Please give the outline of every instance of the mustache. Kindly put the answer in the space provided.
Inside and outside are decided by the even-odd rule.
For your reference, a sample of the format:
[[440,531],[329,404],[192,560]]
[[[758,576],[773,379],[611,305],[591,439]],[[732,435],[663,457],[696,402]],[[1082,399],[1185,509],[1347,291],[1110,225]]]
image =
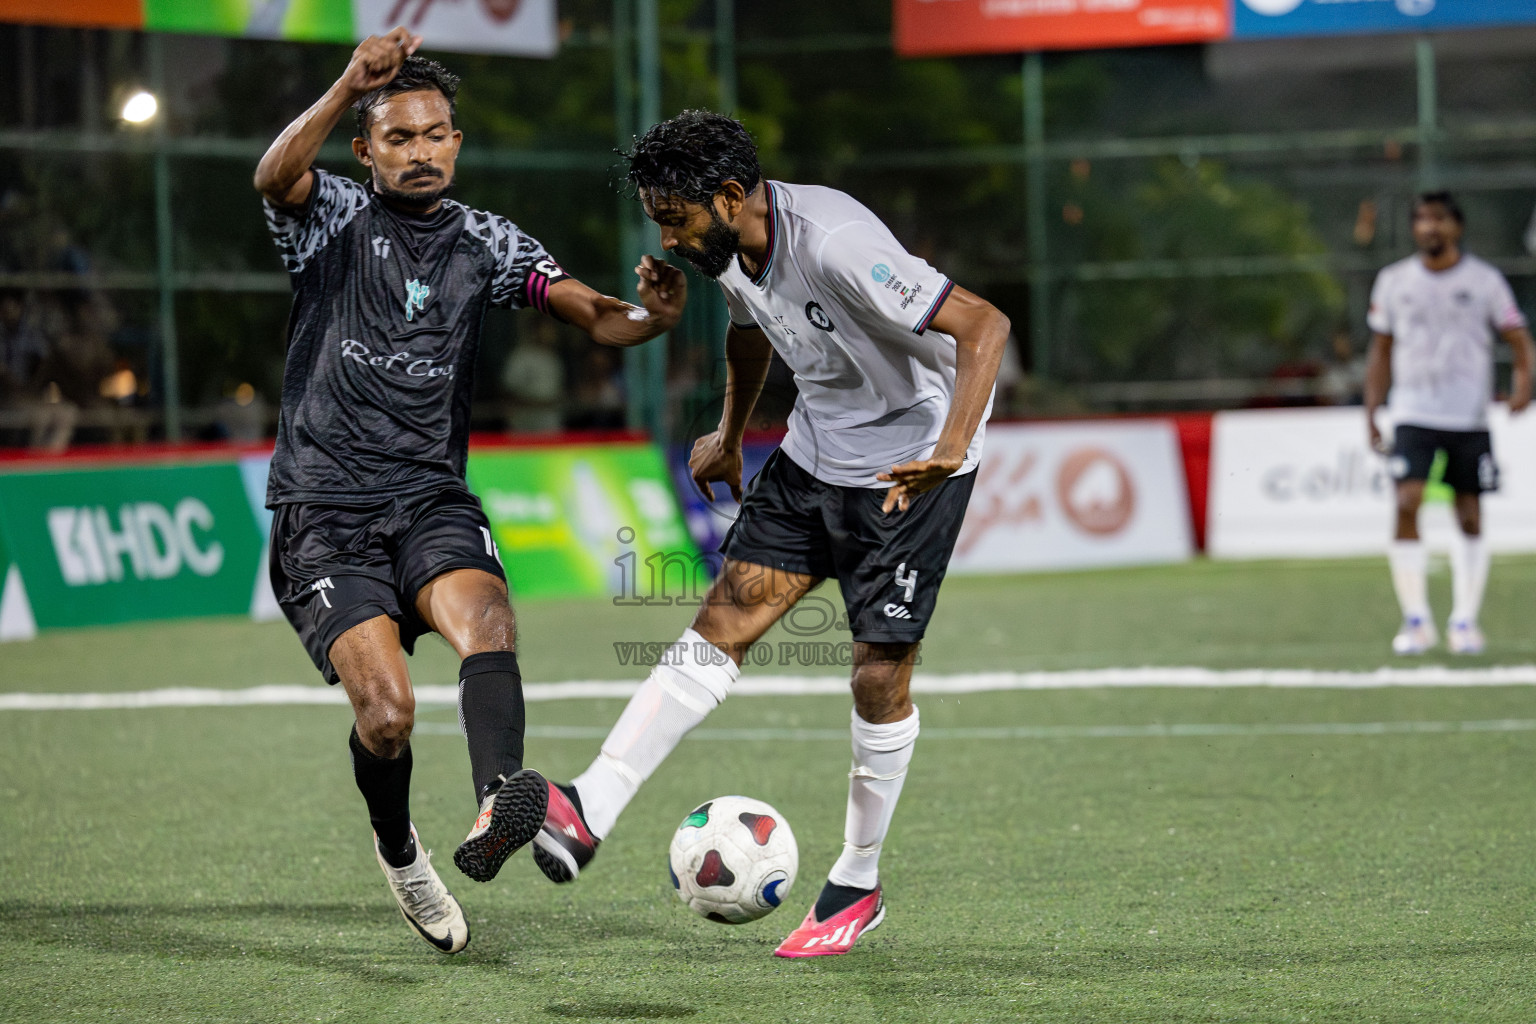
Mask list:
[[403,182],[414,180],[420,178],[436,178],[440,179],[444,176],[442,171],[432,166],[428,165],[402,175],[400,180]]

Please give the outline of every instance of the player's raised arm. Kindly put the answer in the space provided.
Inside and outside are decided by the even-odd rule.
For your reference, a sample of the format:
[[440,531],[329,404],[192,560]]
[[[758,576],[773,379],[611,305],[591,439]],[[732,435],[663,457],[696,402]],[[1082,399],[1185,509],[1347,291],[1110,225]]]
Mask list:
[[414,53],[423,39],[401,27],[383,36],[370,36],[358,45],[344,73],[316,103],[291,123],[272,144],[259,163],[254,178],[255,188],[271,202],[280,206],[298,206],[307,202],[313,182],[311,167],[326,139],[349,108],[362,96],[394,79],[406,57]]
[[671,329],[680,319],[686,300],[686,277],[679,269],[646,254],[635,269],[638,280],[636,291],[643,305],[637,306],[598,292],[573,278],[565,277],[548,286],[548,312],[581,329],[599,343],[619,347],[642,344]]
[[1528,328],[1520,327],[1499,332],[1502,338],[1510,347],[1512,354],[1512,372],[1509,408],[1512,413],[1522,413],[1530,404],[1532,397],[1532,378],[1533,366],[1536,362],[1536,345]]
[[1385,402],[1391,383],[1391,367],[1393,335],[1374,331],[1368,355],[1364,389],[1364,401],[1370,446],[1374,450],[1380,452],[1385,450],[1384,442],[1376,421],[1376,412]]
[[936,486],[960,469],[988,403],[1011,326],[1007,317],[988,302],[956,285],[944,299],[942,306],[927,327],[954,338],[956,346],[956,371],[954,395],[939,438],[931,458],[904,463],[876,476],[880,480],[893,482],[883,506],[888,513],[892,508],[907,509],[911,498]]

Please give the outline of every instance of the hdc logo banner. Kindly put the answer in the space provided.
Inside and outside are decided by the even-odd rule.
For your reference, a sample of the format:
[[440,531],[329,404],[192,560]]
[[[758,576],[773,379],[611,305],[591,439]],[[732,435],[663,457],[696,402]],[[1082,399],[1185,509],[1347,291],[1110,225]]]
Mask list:
[[0,475],[0,528],[8,578],[7,605],[17,604],[20,589],[37,628],[79,626],[162,618],[250,613],[263,543],[238,468],[230,462],[199,465],[144,466],[78,471],[22,472]]

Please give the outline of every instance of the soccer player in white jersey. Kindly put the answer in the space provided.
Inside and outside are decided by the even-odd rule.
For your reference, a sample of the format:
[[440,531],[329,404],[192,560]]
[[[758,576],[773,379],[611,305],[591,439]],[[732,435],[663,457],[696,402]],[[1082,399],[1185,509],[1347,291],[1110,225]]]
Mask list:
[[[876,216],[849,195],[827,188],[763,180],[754,143],[740,123],[718,114],[690,110],[649,130],[627,155],[631,182],[664,245],[719,282],[732,314],[726,338],[727,388],[720,428],[697,441],[689,462],[694,481],[711,501],[711,483],[723,482],[743,506],[723,546],[724,566],[690,628],[631,700],[592,765],[569,786],[551,785],[545,828],[534,841],[536,862],[556,882],[574,880],[642,783],[686,734],[727,696],[748,649],[805,594],[829,576],[839,580],[854,641],[852,738],[853,758],[843,849],[809,915],[775,952],[786,957],[841,954],[885,916],[878,862],[920,727],[908,689],[914,656],[930,619],[971,492],[997,369],[1010,328],[1006,316],[907,251]],[[742,436],[775,350],[794,373],[798,392],[786,439],[742,495]]]
[[1439,641],[1427,599],[1426,553],[1418,533],[1418,512],[1436,452],[1445,452],[1444,481],[1455,490],[1455,509],[1460,531],[1452,551],[1453,605],[1448,624],[1448,646],[1454,654],[1478,654],[1485,648],[1478,618],[1489,567],[1489,554],[1481,533],[1480,494],[1498,488],[1498,470],[1492,453],[1487,415],[1493,389],[1493,341],[1496,334],[1511,347],[1514,362],[1509,409],[1518,414],[1528,406],[1532,392],[1533,340],[1506,280],[1494,267],[1460,249],[1465,216],[1449,192],[1428,192],[1419,197],[1413,210],[1413,234],[1418,253],[1382,269],[1373,288],[1368,320],[1373,336],[1364,395],[1371,446],[1386,452],[1375,415],[1390,390],[1389,414],[1395,429],[1389,461],[1396,484],[1396,531],[1389,555],[1393,581],[1404,619],[1392,645],[1398,655],[1422,655]]

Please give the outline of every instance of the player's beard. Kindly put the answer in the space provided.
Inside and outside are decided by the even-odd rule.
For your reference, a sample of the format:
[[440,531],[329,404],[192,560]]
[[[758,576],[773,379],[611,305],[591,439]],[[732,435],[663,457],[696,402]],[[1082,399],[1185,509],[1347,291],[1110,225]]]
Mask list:
[[437,203],[453,188],[453,181],[444,177],[441,172],[434,169],[430,174],[418,171],[402,179],[402,184],[422,178],[434,178],[444,183],[439,187],[427,190],[406,190],[387,185],[379,177],[375,177],[374,190],[383,198],[393,204],[410,209],[425,211]]
[[740,232],[723,221],[715,210],[711,209],[712,224],[706,230],[697,249],[678,245],[673,251],[684,258],[699,272],[710,279],[718,279],[726,270],[739,251]]

